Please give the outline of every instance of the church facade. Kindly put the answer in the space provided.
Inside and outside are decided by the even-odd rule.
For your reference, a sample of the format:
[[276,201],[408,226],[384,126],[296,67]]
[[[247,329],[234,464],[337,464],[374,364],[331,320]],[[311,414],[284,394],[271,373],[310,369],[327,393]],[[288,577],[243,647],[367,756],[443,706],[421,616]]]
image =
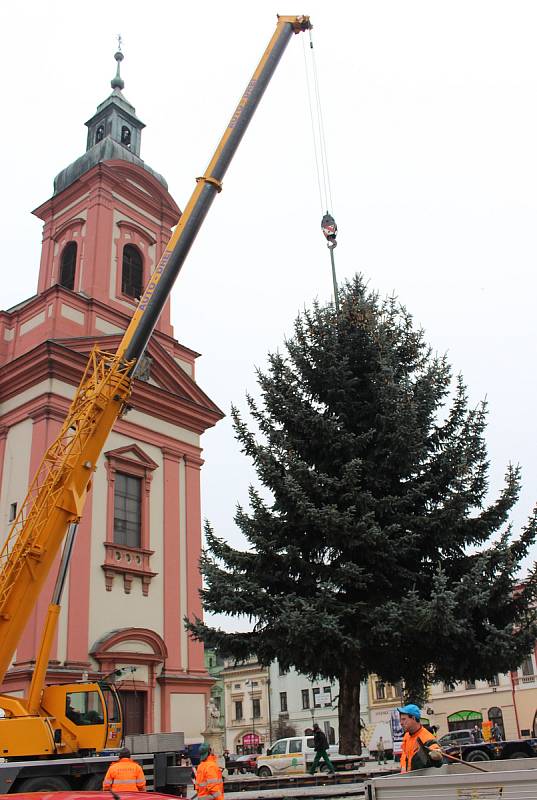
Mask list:
[[[202,645],[189,639],[182,619],[201,615],[199,560],[201,545],[200,473],[202,465],[200,436],[223,416],[194,380],[197,354],[174,339],[168,300],[153,334],[134,385],[130,411],[115,424],[98,464],[78,532],[47,682],[60,682],[124,671],[116,681],[122,698],[127,733],[184,731],[187,741],[201,738],[212,681],[205,668]],[[0,515],[6,531],[15,516],[45,449],[56,437],[94,344],[113,353],[181,213],[162,178],[139,158],[143,124],[123,94],[119,52],[111,92],[88,122],[87,152],[56,176],[53,196],[33,212],[43,221],[43,239],[36,295],[0,314]],[[39,646],[44,615],[50,600],[55,577],[54,570],[19,644],[2,690],[19,694],[28,686]]]

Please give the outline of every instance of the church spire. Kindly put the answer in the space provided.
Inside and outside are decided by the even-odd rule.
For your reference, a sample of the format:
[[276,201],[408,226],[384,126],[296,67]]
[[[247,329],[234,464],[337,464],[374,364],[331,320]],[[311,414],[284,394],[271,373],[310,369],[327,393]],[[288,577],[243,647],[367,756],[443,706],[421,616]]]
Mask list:
[[121,37],[118,35],[118,46],[114,56],[117,65],[115,77],[111,81],[112,91],[98,107],[95,114],[85,123],[88,129],[86,152],[56,176],[54,183],[55,194],[62,191],[97,163],[118,160],[131,162],[152,174],[167,189],[167,184],[163,177],[146,165],[140,157],[141,134],[145,124],[136,116],[136,110],[123,94],[124,82],[120,70],[124,57]]
[[120,74],[120,66],[124,56],[121,50],[122,39],[120,34],[118,37],[118,49],[115,54],[114,57],[117,63],[117,68],[115,77],[112,79],[111,84],[112,89],[121,91],[124,87],[124,82]]

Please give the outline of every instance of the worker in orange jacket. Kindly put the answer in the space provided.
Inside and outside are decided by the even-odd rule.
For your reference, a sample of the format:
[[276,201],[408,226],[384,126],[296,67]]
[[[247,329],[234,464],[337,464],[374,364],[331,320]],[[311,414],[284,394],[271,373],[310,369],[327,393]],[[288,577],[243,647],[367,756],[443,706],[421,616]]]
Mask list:
[[212,752],[210,746],[206,743],[202,743],[199,753],[200,755],[200,763],[196,770],[195,783],[195,789],[199,799],[210,800],[224,800],[224,792],[222,776],[222,771],[218,765],[216,757]]
[[123,748],[119,754],[119,760],[111,764],[105,776],[103,783],[103,790],[112,790],[116,792],[123,791],[133,792],[146,790],[146,780],[142,768],[138,763],[131,759],[131,754],[128,748]]
[[442,766],[443,757],[434,735],[420,724],[421,712],[418,706],[414,704],[408,704],[398,709],[402,728],[405,732],[402,743],[402,750],[400,758],[401,772],[404,773],[431,766]]

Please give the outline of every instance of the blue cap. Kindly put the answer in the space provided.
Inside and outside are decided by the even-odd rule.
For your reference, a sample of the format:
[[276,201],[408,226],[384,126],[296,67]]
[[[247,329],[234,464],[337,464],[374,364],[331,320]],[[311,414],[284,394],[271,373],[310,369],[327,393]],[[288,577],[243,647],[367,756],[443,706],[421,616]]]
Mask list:
[[409,704],[398,708],[399,713],[408,715],[414,717],[419,722],[421,715],[421,711],[419,707],[415,704]]
[[199,756],[201,761],[205,760],[207,758],[211,751],[211,749],[208,743],[204,742],[200,745],[199,752]]

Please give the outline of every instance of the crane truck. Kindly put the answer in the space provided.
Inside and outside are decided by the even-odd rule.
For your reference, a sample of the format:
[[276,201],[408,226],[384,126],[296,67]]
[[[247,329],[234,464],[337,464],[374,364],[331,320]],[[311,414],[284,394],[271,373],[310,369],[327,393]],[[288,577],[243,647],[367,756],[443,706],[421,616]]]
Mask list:
[[[23,631],[63,542],[63,549],[56,584],[46,618],[31,684],[26,698],[0,694],[0,706],[5,715],[0,721],[0,785],[0,791],[75,787],[95,788],[95,776],[108,765],[98,754],[119,747],[123,739],[122,714],[116,689],[106,681],[84,682],[45,686],[47,668],[59,614],[62,593],[78,525],[97,462],[113,425],[127,407],[136,370],[166,300],[216,194],[222,189],[223,177],[291,37],[312,27],[308,16],[279,16],[275,31],[233,115],[203,176],[197,179],[197,185],[151,277],[116,352],[108,354],[95,345],[59,435],[46,452],[0,551],[0,682],[4,679]],[[62,786],[45,776],[65,775],[68,762],[72,766]],[[33,764],[38,773],[29,770]]]

